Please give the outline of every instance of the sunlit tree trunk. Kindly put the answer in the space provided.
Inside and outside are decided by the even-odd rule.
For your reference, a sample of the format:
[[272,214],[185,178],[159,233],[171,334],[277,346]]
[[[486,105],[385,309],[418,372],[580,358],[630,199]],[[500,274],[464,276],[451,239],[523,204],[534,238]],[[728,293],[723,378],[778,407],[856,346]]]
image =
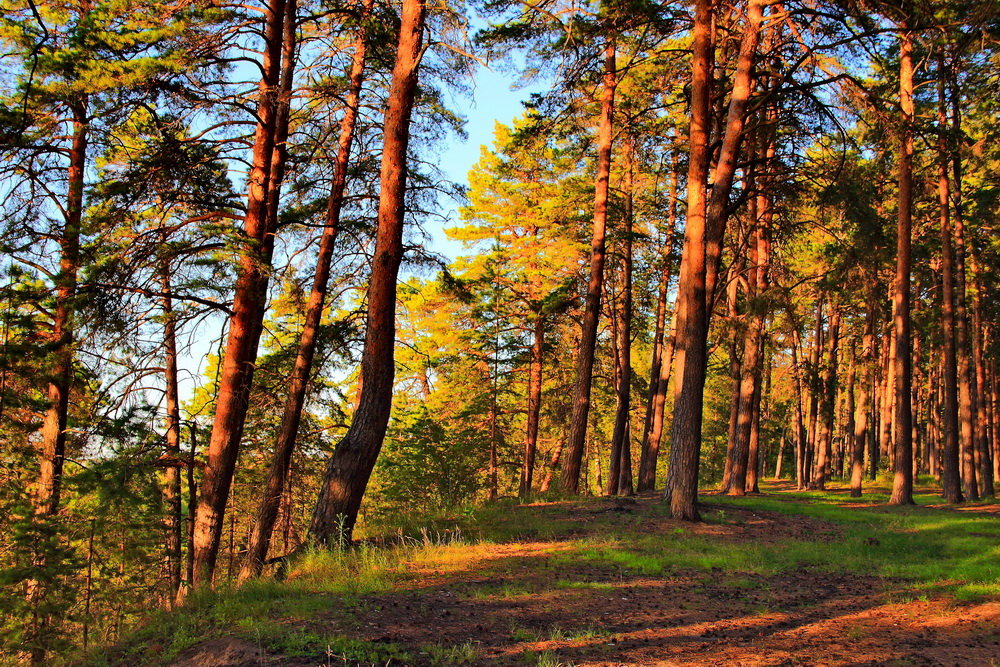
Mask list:
[[165,564],[168,585],[167,602],[169,607],[175,603],[181,587],[183,525],[181,487],[181,428],[176,330],[176,318],[173,310],[171,278],[169,262],[165,260],[161,264],[160,276],[162,293],[161,305],[164,321],[164,373],[166,420],[164,458],[166,463],[163,495],[166,511],[164,524],[165,540]]
[[533,340],[528,385],[527,425],[519,491],[519,495],[522,499],[528,497],[531,491],[537,447],[541,400],[543,355],[544,351],[545,319],[540,312],[536,317],[533,332]]
[[792,375],[795,381],[795,394],[793,406],[795,411],[794,417],[795,439],[795,488],[801,490],[805,488],[808,481],[808,476],[806,472],[806,424],[805,391],[802,375],[802,358],[799,352],[802,342],[797,329],[792,329]]
[[583,318],[573,397],[573,410],[562,469],[562,489],[569,493],[577,493],[589,419],[592,380],[604,277],[606,228],[612,153],[615,92],[617,84],[616,46],[614,40],[609,37],[604,49],[603,89],[598,137],[598,158],[595,182],[595,206],[591,242],[590,271]]
[[[324,227],[320,242],[312,286],[284,408],[282,420],[275,443],[270,469],[239,576],[240,581],[259,576],[266,559],[286,482],[297,437],[309,379],[313,363],[323,313],[335,243],[340,227],[340,219],[347,179],[347,171],[359,109],[367,46],[367,37],[362,29],[355,40],[344,114],[341,122],[340,133]],[[374,0],[366,0],[363,17],[370,11]]]
[[712,0],[696,0],[694,10],[691,99],[689,138],[689,160],[685,238],[679,275],[675,359],[677,371],[673,416],[671,451],[665,497],[669,499],[671,516],[693,521],[699,518],[696,502],[699,465],[706,347],[707,318],[705,284],[706,187],[710,157],[708,144],[710,119],[711,82],[713,59],[711,35],[712,25]]
[[[641,448],[638,485],[639,492],[655,489],[655,476],[663,429],[664,409],[673,364],[676,317],[674,308],[667,314],[668,292],[674,266],[677,201],[677,165],[675,161],[671,172],[667,229],[670,235],[669,250],[665,258],[660,280],[656,320],[656,339],[650,375],[650,387]],[[668,316],[670,323],[669,332],[665,331]]]
[[[879,444],[879,455],[876,459],[876,464],[881,457],[889,458],[889,452],[892,442],[893,402],[893,373],[896,345],[894,336],[889,335],[887,341],[883,334],[883,355],[881,372],[880,401],[879,405],[880,415]],[[877,468],[872,471],[872,479],[874,480],[877,472]]]
[[[766,325],[769,309],[767,301],[770,282],[770,260],[771,252],[770,229],[773,216],[773,208],[769,193],[761,192],[757,198],[757,207],[760,220],[756,238],[756,295],[759,302],[753,312],[754,332],[757,359],[756,364],[759,370],[763,367],[766,341],[767,337]],[[761,465],[759,452],[762,393],[761,372],[756,375],[751,407],[753,417],[750,434],[746,489],[748,493],[759,493],[758,478]],[[774,146],[771,138],[764,154],[769,163],[774,157]],[[768,393],[770,390],[770,364],[768,364]],[[770,186],[770,178],[765,176],[764,187]]]
[[939,126],[938,143],[938,195],[942,258],[941,264],[942,284],[941,310],[943,358],[942,379],[943,386],[941,468],[942,493],[948,503],[958,503],[963,501],[960,485],[958,401],[958,376],[956,355],[955,292],[955,263],[950,215],[950,186],[948,168],[950,154],[947,142],[947,117],[945,87],[944,56],[938,53],[938,97],[939,103],[938,122]]
[[347,433],[338,444],[327,465],[310,529],[310,538],[313,543],[324,545],[350,540],[367,484],[384,440],[390,414],[394,373],[395,311],[397,276],[403,253],[402,237],[404,224],[407,150],[410,134],[410,121],[417,88],[418,70],[421,58],[426,8],[426,0],[404,0],[397,51],[385,116],[377,232],[367,297],[367,327],[361,365],[362,388],[359,403]]
[[952,115],[951,142],[953,221],[953,235],[955,254],[955,342],[959,396],[959,440],[961,471],[966,499],[977,502],[979,493],[975,460],[976,387],[974,370],[971,355],[971,346],[967,305],[966,270],[966,239],[964,223],[964,205],[962,187],[962,168],[959,138],[961,134],[961,104],[955,69],[958,63],[953,61],[949,74],[949,89]]
[[895,505],[912,504],[913,471],[911,387],[912,377],[910,302],[912,216],[912,164],[914,147],[913,134],[913,80],[912,43],[908,20],[902,24],[900,52],[900,104],[902,113],[901,148],[899,159],[899,194],[897,236],[897,264],[893,304],[894,336],[896,343],[894,366],[896,406],[896,426],[893,488],[889,503]]
[[[88,100],[84,97],[72,105],[72,135],[67,173],[67,194],[63,229],[58,241],[60,248],[59,270],[55,278],[56,291],[52,330],[51,364],[47,379],[47,403],[39,436],[39,473],[34,498],[34,515],[43,521],[56,516],[60,508],[70,395],[73,373],[74,318],[76,307],[83,211],[83,199],[89,135]],[[43,576],[27,582],[27,600],[34,616],[30,625],[28,641],[31,664],[39,664],[45,660],[45,647],[50,620],[47,613],[38,610],[45,600],[46,590]],[[54,566],[45,543],[37,544],[32,564],[39,574],[46,568]]]
[[288,103],[288,95],[281,92],[282,55],[287,52],[287,36],[296,34],[294,29],[285,31],[287,15],[295,16],[295,0],[271,0],[266,9],[264,32],[265,42],[251,170],[248,180],[248,199],[243,231],[246,245],[238,260],[237,279],[223,363],[219,377],[214,419],[195,522],[194,587],[199,588],[211,585],[222,535],[224,514],[232,483],[253,380],[253,371],[264,316],[270,254],[274,241],[274,230],[269,227],[277,218],[268,210],[276,187],[274,168],[280,106]]
[[826,361],[820,386],[820,408],[817,442],[817,458],[815,482],[815,488],[823,490],[831,472],[832,446],[835,415],[839,342],[841,319],[841,308],[832,304],[827,340]]
[[851,497],[861,497],[862,487],[864,472],[864,463],[867,435],[870,428],[869,421],[870,410],[869,401],[874,383],[874,329],[876,313],[874,300],[870,296],[862,343],[861,366],[861,380],[857,396],[853,432],[849,434],[852,438],[851,476]]
[[983,292],[975,253],[970,253],[970,266],[974,291],[973,298],[972,330],[973,358],[977,383],[977,413],[978,417],[975,434],[976,440],[976,456],[980,495],[983,498],[993,498],[995,494],[992,459],[989,441],[989,428],[988,393],[984,355],[985,340],[983,310]]
[[631,353],[632,318],[633,222],[633,141],[630,137],[626,149],[627,172],[624,185],[625,224],[621,263],[621,298],[617,310],[619,375],[616,391],[616,414],[613,432],[607,494],[629,495],[633,492],[630,445],[631,382],[632,378]]
[[763,16],[763,4],[758,0],[750,2],[734,79],[725,133],[710,200],[705,200],[709,161],[708,138],[711,76],[713,61],[711,36],[712,8],[709,2],[698,0],[695,4],[693,36],[690,141],[687,222],[679,285],[677,341],[677,386],[675,392],[671,456],[666,496],[670,498],[671,515],[677,519],[698,520],[697,498],[709,315],[728,213],[730,195],[752,82],[752,69]]
[[732,481],[734,458],[734,449],[737,438],[737,429],[740,416],[741,383],[743,362],[740,342],[744,342],[745,334],[741,335],[742,322],[739,306],[739,297],[740,275],[743,271],[742,264],[735,263],[729,269],[730,277],[726,285],[726,309],[731,337],[729,344],[729,363],[730,409],[727,432],[727,452],[721,489],[725,492],[729,490]]
[[804,450],[805,454],[804,470],[806,477],[806,486],[812,489],[816,478],[814,467],[817,460],[817,448],[819,429],[820,370],[821,352],[824,340],[823,317],[823,298],[817,300],[815,331],[811,343],[808,364],[806,369],[808,380],[806,387],[808,391],[808,408],[806,429],[807,433],[807,445]]

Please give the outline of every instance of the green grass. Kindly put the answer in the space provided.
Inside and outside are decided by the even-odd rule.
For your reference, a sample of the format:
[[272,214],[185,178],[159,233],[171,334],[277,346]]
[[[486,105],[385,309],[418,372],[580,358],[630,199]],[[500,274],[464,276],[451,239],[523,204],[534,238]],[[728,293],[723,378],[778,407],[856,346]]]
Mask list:
[[[779,548],[757,547],[749,549],[742,560],[746,562],[761,558],[778,571],[799,564],[834,571],[844,571],[906,580],[919,589],[950,593],[960,600],[976,600],[1000,596],[1000,522],[996,517],[925,507],[941,502],[937,495],[919,494],[915,497],[917,505],[908,507],[851,507],[851,500],[840,494],[783,494],[781,498],[743,498],[713,497],[710,502],[735,507],[809,516],[840,525],[843,531],[841,538],[828,541],[819,550],[811,540],[790,540]],[[856,500],[854,504],[878,502],[876,493]]]
[[[264,578],[239,588],[233,587],[191,597],[181,611],[153,613],[118,646],[88,655],[87,664],[164,664],[195,644],[215,637],[236,637],[261,648],[261,652],[314,659],[320,664],[376,664],[418,662],[436,664],[473,664],[483,659],[474,643],[415,647],[348,639],[354,618],[365,610],[366,597],[411,590],[416,570],[501,577],[501,583],[464,587],[466,596],[477,600],[518,598],[541,594],[587,595],[591,591],[608,592],[630,577],[695,577],[701,591],[719,587],[758,593],[755,604],[766,614],[773,576],[792,571],[843,572],[882,578],[884,591],[898,601],[919,600],[946,594],[959,602],[1000,598],[1000,521],[993,515],[926,507],[941,502],[937,495],[917,494],[915,507],[868,506],[883,499],[878,492],[854,500],[837,491],[776,494],[741,498],[703,496],[705,522],[739,531],[746,510],[810,517],[828,523],[830,527],[815,534],[763,541],[719,539],[693,527],[664,524],[667,509],[661,502],[637,508],[605,499],[580,499],[519,508],[512,500],[435,517],[422,529],[397,534],[389,546],[366,545],[345,551],[307,553],[294,563],[285,582]],[[569,641],[598,638],[602,630],[590,626],[531,629],[514,626],[509,637],[514,642]],[[491,545],[522,540],[554,542],[537,561],[514,561],[488,553]],[[560,664],[555,653],[524,653],[527,664]],[[479,563],[471,555],[480,552],[486,557]]]

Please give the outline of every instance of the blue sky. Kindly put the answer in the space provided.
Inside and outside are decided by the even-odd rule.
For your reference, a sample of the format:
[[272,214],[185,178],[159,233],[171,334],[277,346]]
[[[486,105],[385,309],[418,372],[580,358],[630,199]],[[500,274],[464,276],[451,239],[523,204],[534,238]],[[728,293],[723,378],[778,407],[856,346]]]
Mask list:
[[[452,108],[461,110],[467,121],[465,127],[468,137],[464,141],[457,137],[451,137],[440,153],[439,165],[451,181],[467,185],[467,175],[470,169],[479,159],[481,146],[491,146],[494,139],[494,130],[496,121],[507,125],[524,111],[521,101],[526,99],[540,86],[530,86],[516,90],[511,89],[517,76],[478,65],[475,77],[473,97],[471,101],[465,96],[455,97],[451,100]],[[453,259],[464,252],[461,245],[446,238],[443,228],[457,224],[457,206],[442,199],[442,205],[446,206],[449,221],[440,225],[436,220],[426,225],[434,240],[431,249]]]

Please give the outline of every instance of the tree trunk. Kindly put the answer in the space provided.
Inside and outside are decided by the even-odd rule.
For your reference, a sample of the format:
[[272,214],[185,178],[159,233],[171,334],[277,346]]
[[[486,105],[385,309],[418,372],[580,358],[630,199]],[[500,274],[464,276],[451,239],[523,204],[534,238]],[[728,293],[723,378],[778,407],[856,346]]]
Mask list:
[[165,517],[165,563],[168,587],[167,596],[167,607],[173,607],[180,589],[182,564],[181,559],[183,528],[181,485],[181,464],[180,453],[181,430],[176,335],[176,322],[172,306],[170,268],[167,261],[163,261],[161,268],[161,285],[163,293],[161,304],[164,320],[164,368],[166,423],[164,456],[166,463],[163,496],[167,511]]
[[665,335],[669,286],[674,263],[676,231],[677,193],[677,165],[675,160],[671,171],[668,216],[669,243],[662,270],[657,305],[653,357],[651,365],[649,393],[641,447],[638,486],[638,492],[654,490],[657,462],[662,435],[664,407],[672,367],[676,318],[673,314],[675,309],[671,310],[669,335]]
[[809,398],[807,420],[807,444],[805,448],[805,456],[804,469],[806,477],[806,484],[807,488],[813,488],[816,477],[814,465],[817,460],[817,448],[819,429],[819,401],[821,389],[819,375],[820,370],[821,352],[824,340],[823,319],[823,298],[818,298],[817,303],[815,332],[812,340],[807,369],[808,379],[806,386]]
[[[324,228],[321,238],[313,282],[285,404],[282,420],[275,443],[268,477],[239,576],[241,582],[260,575],[267,556],[296,441],[322,319],[334,249],[340,226],[340,214],[343,204],[347,178],[347,171],[360,102],[367,48],[367,37],[362,29],[355,40],[344,115],[341,121],[340,133]],[[370,11],[374,0],[366,0],[363,12],[365,18]]]
[[797,490],[804,489],[806,482],[805,465],[804,465],[806,441],[805,403],[803,374],[800,350],[801,346],[801,338],[796,324],[793,321],[792,336],[792,370],[794,385],[793,407],[795,468],[795,475]]
[[989,413],[987,409],[987,399],[988,395],[984,354],[985,341],[982,296],[983,292],[975,252],[970,254],[970,265],[974,291],[973,296],[972,331],[973,359],[977,384],[977,399],[976,412],[978,416],[975,433],[976,443],[976,454],[979,489],[981,498],[991,498],[995,497],[992,459],[989,442]]
[[538,432],[541,402],[542,377],[545,327],[545,319],[542,313],[537,313],[534,326],[528,386],[527,425],[519,492],[519,496],[524,499],[530,495],[537,448]]
[[677,326],[675,341],[675,363],[678,370],[675,391],[670,462],[665,497],[669,498],[671,515],[675,518],[698,521],[699,516],[696,503],[700,457],[701,427],[705,373],[707,319],[705,285],[706,186],[710,156],[708,143],[710,119],[711,79],[714,60],[711,37],[713,11],[711,0],[696,0],[694,10],[691,99],[689,138],[690,142],[685,235],[678,285]]
[[955,292],[955,263],[949,205],[950,197],[950,185],[948,172],[947,113],[946,109],[944,61],[943,53],[938,54],[938,97],[939,101],[938,124],[938,195],[942,258],[941,266],[942,280],[942,303],[941,307],[943,360],[942,377],[943,386],[941,468],[942,493],[948,503],[958,503],[963,501],[960,482],[958,402],[958,376],[956,355]]
[[631,409],[631,380],[632,376],[631,353],[633,236],[633,146],[631,138],[626,148],[628,168],[625,186],[625,225],[622,252],[621,283],[621,302],[617,310],[618,332],[619,381],[616,390],[616,415],[611,446],[613,469],[617,474],[610,475],[607,484],[608,495],[632,495],[632,479],[629,430],[629,420]]
[[961,469],[966,499],[973,501],[980,500],[975,465],[976,382],[971,355],[971,348],[967,307],[966,271],[965,266],[966,254],[964,219],[964,204],[962,190],[962,173],[960,142],[961,131],[960,94],[958,90],[955,68],[958,64],[953,62],[949,79],[952,110],[952,159],[953,187],[951,191],[954,206],[955,282],[955,342],[958,378]]
[[614,104],[617,81],[616,48],[614,40],[608,38],[604,51],[603,91],[598,139],[598,159],[595,186],[595,209],[593,221],[589,280],[582,326],[575,386],[573,394],[573,410],[567,442],[566,455],[562,468],[562,486],[564,491],[574,494],[578,492],[580,473],[589,418],[591,389],[599,319],[601,310],[601,297],[604,279],[605,243],[613,135]]
[[396,281],[403,252],[402,238],[404,225],[407,151],[411,116],[417,87],[418,69],[421,58],[426,6],[425,0],[404,0],[397,52],[385,117],[376,243],[367,297],[368,309],[365,343],[361,364],[362,389],[358,407],[347,433],[337,446],[328,463],[310,528],[311,541],[321,546],[350,540],[364,493],[383,442],[390,415],[394,367]]
[[[39,473],[34,499],[34,517],[43,521],[53,519],[59,513],[65,453],[70,391],[72,386],[75,301],[80,263],[80,242],[89,133],[88,100],[84,97],[72,105],[72,136],[67,173],[67,195],[64,226],[59,242],[61,252],[59,270],[55,278],[55,307],[51,337],[52,345],[52,365],[47,381],[47,405],[39,435]],[[38,607],[44,603],[46,592],[43,582],[46,576],[27,581],[27,600],[34,617],[27,639],[32,664],[40,664],[45,658],[49,620],[47,613],[38,614]],[[43,544],[39,544],[33,559],[33,569],[40,574],[46,569],[55,565],[49,558],[49,549]]]
[[725,132],[713,176],[713,182],[706,212],[706,301],[710,317],[721,260],[722,249],[731,205],[729,200],[738,163],[750,99],[754,86],[753,70],[763,19],[764,0],[750,0],[747,9],[746,25],[743,30],[727,115]]
[[282,56],[288,52],[287,35],[295,36],[295,29],[284,30],[289,14],[294,22],[296,0],[270,0],[265,16],[265,43],[252,162],[248,183],[248,200],[243,232],[247,246],[241,254],[224,359],[219,379],[214,422],[210,438],[195,525],[194,586],[198,589],[212,584],[222,534],[224,514],[232,483],[253,380],[253,372],[265,309],[270,251],[273,247],[275,214],[268,210],[275,204],[275,189],[281,186],[276,180],[274,152],[280,137],[278,122],[282,106],[288,106],[291,81],[284,82],[288,88],[282,92]]
[[894,365],[896,408],[896,427],[893,488],[889,503],[895,505],[912,504],[913,470],[911,387],[912,377],[910,306],[912,213],[912,166],[914,146],[913,135],[913,79],[912,46],[909,21],[905,20],[902,25],[900,53],[900,103],[902,114],[901,152],[899,158],[899,194],[897,236],[897,264],[893,304],[894,334],[896,345]]
[[729,363],[730,409],[727,432],[727,452],[721,489],[724,493],[729,490],[732,482],[734,459],[734,449],[737,438],[738,422],[740,417],[741,384],[743,361],[741,357],[740,343],[746,336],[745,331],[741,337],[741,327],[738,295],[740,281],[738,277],[743,271],[742,265],[735,262],[729,269],[730,276],[726,286],[726,309],[730,332],[732,336],[729,342]]
[[820,420],[817,439],[817,460],[815,482],[815,488],[823,490],[831,472],[832,446],[836,401],[839,338],[841,321],[841,309],[837,306],[831,306],[831,315],[827,339],[826,362],[820,392]]
[[[766,324],[769,310],[768,295],[771,246],[770,241],[770,228],[773,215],[773,206],[767,190],[771,182],[769,172],[765,172],[764,190],[757,197],[757,212],[760,221],[756,237],[756,306],[752,312],[754,333],[756,340],[756,364],[759,370],[764,362],[765,347],[767,335]],[[758,478],[761,466],[758,461],[759,453],[762,394],[760,372],[755,379],[751,408],[753,416],[750,434],[746,489],[748,493],[759,493]],[[764,153],[766,160],[765,169],[769,169],[775,153],[773,138],[769,136]],[[770,366],[767,373],[768,381],[767,394],[770,395]]]
[[876,313],[876,305],[871,295],[869,300],[862,345],[860,390],[857,397],[853,433],[849,434],[853,437],[851,468],[851,497],[861,497],[864,472],[864,461],[866,440],[869,429],[869,400],[874,382],[874,329]]
[[672,517],[686,520],[698,520],[697,498],[705,376],[706,372],[709,312],[727,218],[727,212],[738,150],[752,84],[752,70],[764,5],[758,0],[751,1],[737,65],[723,146],[716,172],[710,201],[706,202],[705,190],[709,161],[708,133],[713,59],[711,39],[712,7],[706,0],[696,0],[693,30],[690,143],[687,221],[679,285],[677,379],[675,394],[671,457],[666,494],[670,499]]
[[[892,441],[893,405],[893,375],[894,361],[896,356],[895,349],[896,344],[895,337],[890,336],[888,341],[883,344],[882,377],[880,396],[881,400],[880,406],[879,457],[888,457]],[[874,480],[878,470],[873,468],[872,479]]]

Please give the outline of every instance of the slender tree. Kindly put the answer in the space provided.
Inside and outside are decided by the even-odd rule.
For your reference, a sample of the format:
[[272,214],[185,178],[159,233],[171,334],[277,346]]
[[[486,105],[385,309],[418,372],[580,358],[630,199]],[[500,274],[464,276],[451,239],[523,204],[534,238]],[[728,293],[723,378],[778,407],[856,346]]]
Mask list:
[[912,371],[910,305],[913,167],[914,142],[913,137],[913,87],[912,36],[909,18],[905,18],[900,27],[900,105],[902,114],[900,132],[899,181],[897,239],[897,260],[893,304],[893,332],[896,348],[893,372],[895,377],[896,427],[894,458],[894,478],[890,505],[912,504],[913,472],[912,415]]
[[366,0],[360,16],[361,27],[354,42],[344,114],[341,121],[339,138],[323,233],[321,237],[312,286],[284,409],[282,420],[275,443],[271,467],[239,577],[240,581],[259,576],[266,558],[291,462],[302,414],[310,374],[313,364],[329,280],[334,248],[340,227],[340,216],[343,208],[349,161],[359,111],[368,40],[364,27],[373,6],[373,0]]
[[361,364],[360,393],[357,408],[348,431],[329,459],[310,527],[310,541],[322,545],[350,540],[367,484],[384,440],[391,407],[394,363],[396,281],[403,253],[403,235],[407,171],[406,167],[412,111],[417,91],[418,73],[422,56],[426,8],[426,0],[404,0],[395,62],[385,116],[377,228],[372,270],[367,293],[367,327]]

